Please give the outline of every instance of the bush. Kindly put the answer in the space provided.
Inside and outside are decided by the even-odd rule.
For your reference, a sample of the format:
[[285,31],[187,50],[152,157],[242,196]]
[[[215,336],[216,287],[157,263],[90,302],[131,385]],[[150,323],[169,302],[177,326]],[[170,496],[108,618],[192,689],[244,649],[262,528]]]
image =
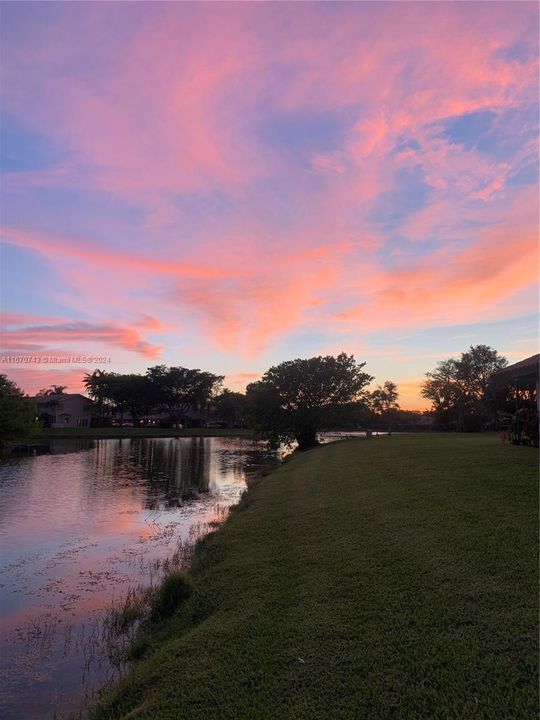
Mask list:
[[184,574],[175,570],[169,574],[164,580],[155,597],[152,607],[152,618],[164,618],[172,616],[178,607],[192,595],[193,587],[190,579]]
[[131,644],[126,648],[124,656],[125,661],[132,662],[140,659],[147,655],[152,647],[151,642],[148,636],[144,634],[139,634]]
[[118,632],[124,632],[130,628],[133,624],[144,616],[144,605],[128,598],[125,602],[124,605],[118,608],[114,608],[111,614],[111,626]]
[[13,442],[31,437],[36,433],[39,427],[35,420],[36,408],[30,399],[25,397],[21,389],[4,375],[0,373],[0,452],[5,442]]
[[105,428],[112,427],[112,421],[110,417],[106,417],[100,418],[95,416],[91,418],[90,427],[95,428]]

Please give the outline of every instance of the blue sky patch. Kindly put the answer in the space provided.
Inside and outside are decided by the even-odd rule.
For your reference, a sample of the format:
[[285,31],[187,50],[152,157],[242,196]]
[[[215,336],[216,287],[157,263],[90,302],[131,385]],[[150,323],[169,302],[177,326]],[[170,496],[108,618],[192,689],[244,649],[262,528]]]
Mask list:
[[381,224],[387,230],[392,230],[400,226],[404,219],[426,205],[432,192],[432,188],[426,183],[423,169],[419,165],[411,170],[399,170],[395,176],[395,186],[392,190],[382,193],[378,198],[368,219]]
[[261,123],[259,131],[264,141],[277,148],[283,148],[295,151],[327,152],[339,147],[341,142],[344,129],[343,123],[336,117],[335,113],[322,113],[302,111],[284,114],[270,118]]
[[452,142],[463,146],[467,149],[477,148],[483,137],[491,131],[496,114],[495,112],[488,110],[466,114],[444,121],[445,129],[442,135],[447,138]]
[[45,137],[28,129],[16,118],[6,111],[1,111],[0,116],[0,169],[4,172],[25,171],[45,169],[53,166],[58,160],[57,150],[53,149]]

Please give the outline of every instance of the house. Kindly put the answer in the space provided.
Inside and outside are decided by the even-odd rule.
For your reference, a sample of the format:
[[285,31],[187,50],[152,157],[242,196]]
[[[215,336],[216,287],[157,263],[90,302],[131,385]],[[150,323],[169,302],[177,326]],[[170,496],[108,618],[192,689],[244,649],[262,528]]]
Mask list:
[[512,385],[517,408],[519,408],[524,401],[529,400],[533,402],[538,410],[538,395],[540,372],[540,354],[536,354],[495,372],[492,376],[491,383],[496,386]]
[[540,354],[536,354],[518,362],[508,366],[494,373],[491,378],[491,384],[493,389],[504,387],[510,387],[515,405],[515,410],[510,416],[506,415],[505,427],[504,432],[508,434],[513,444],[523,444],[538,447],[539,443],[539,417],[538,394],[540,382]]
[[[178,418],[175,422],[169,413],[165,412],[146,414],[139,418],[141,425],[146,426],[175,427],[184,428],[208,428],[225,427],[225,424],[217,414],[211,408],[207,411],[197,410],[192,408],[179,414]],[[113,413],[113,424],[121,424],[123,419],[118,413]]]
[[516,363],[509,365],[493,374],[493,381],[499,385],[513,385],[519,391],[527,390],[532,393],[534,392],[534,397],[538,396],[538,383],[540,371],[540,352]]
[[86,397],[80,394],[52,394],[29,398],[36,404],[36,414],[38,418],[42,423],[44,427],[51,428],[79,428],[90,427],[92,413],[93,401]]

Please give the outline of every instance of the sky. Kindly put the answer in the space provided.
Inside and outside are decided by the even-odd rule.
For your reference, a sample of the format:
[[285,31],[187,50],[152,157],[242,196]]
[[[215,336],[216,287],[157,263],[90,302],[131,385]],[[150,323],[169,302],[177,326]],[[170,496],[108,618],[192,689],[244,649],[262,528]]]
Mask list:
[[106,3],[1,3],[1,136],[2,328],[0,369],[30,394],[55,382],[80,392],[82,376],[96,367],[114,372],[142,372],[156,363],[194,367],[226,375],[225,385],[237,391],[282,360],[346,351],[380,382],[395,380],[404,409],[426,408],[418,390],[424,375],[440,361],[482,342],[515,362],[538,351],[538,5],[532,2]]

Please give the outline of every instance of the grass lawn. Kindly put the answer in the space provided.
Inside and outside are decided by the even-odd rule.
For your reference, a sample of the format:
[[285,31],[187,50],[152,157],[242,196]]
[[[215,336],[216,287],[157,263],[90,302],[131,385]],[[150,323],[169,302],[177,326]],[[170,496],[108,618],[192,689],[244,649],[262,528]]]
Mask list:
[[191,574],[198,593],[172,620],[154,627],[150,635],[151,648],[94,712],[95,719],[283,720],[398,719],[414,720],[536,718],[538,714],[537,673],[537,523],[538,519],[537,452],[532,448],[503,445],[492,435],[422,434],[340,442],[299,455],[253,486],[222,528],[201,543]]
[[109,428],[76,428],[54,429],[45,429],[35,436],[34,440],[49,439],[67,439],[71,438],[82,439],[112,438],[169,437],[243,437],[253,438],[253,431],[246,429],[193,428],[185,429],[147,428],[126,428],[111,427]]

